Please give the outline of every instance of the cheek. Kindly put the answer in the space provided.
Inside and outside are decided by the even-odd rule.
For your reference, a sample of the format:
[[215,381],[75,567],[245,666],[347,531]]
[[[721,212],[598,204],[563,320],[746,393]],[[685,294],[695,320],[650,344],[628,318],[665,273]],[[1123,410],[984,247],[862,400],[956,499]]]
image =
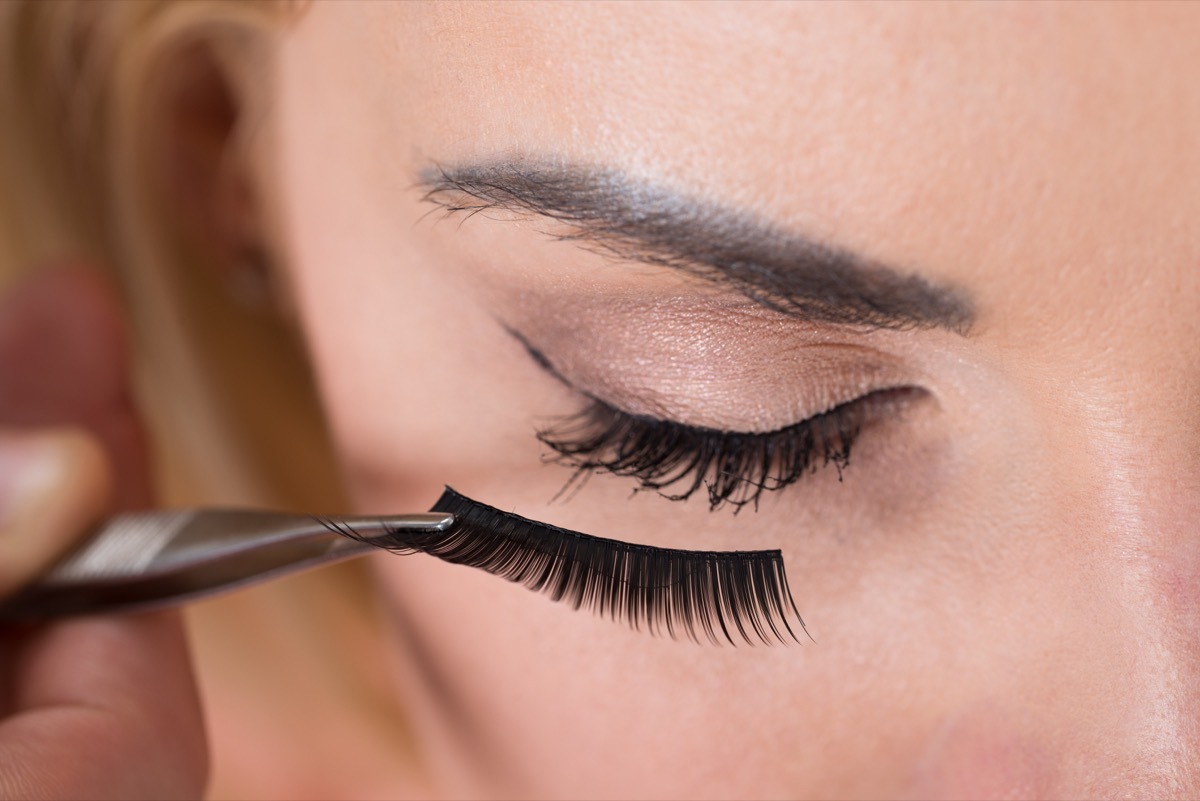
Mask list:
[[[445,271],[430,261],[412,241],[413,224],[426,210],[406,192],[414,178],[389,153],[404,146],[387,125],[337,125],[332,120],[379,119],[384,90],[355,64],[344,59],[318,58],[322,26],[306,24],[281,50],[276,129],[283,132],[277,151],[280,217],[287,220],[287,254],[298,314],[303,323],[323,400],[346,470],[364,508],[411,486],[405,508],[424,508],[440,494],[441,484],[455,479],[448,469],[476,464],[480,470],[493,470],[516,457],[537,459],[529,422],[512,420],[512,407],[498,400],[522,396],[523,374],[512,367],[521,354],[497,349],[497,326],[487,310],[467,300]],[[357,18],[332,30],[363,25]],[[313,12],[336,15],[337,10],[316,7]],[[494,432],[518,432],[508,441]],[[363,91],[345,92],[347,84]]]
[[965,711],[945,724],[930,740],[925,752],[918,758],[907,797],[915,799],[953,799],[964,798],[997,799],[1041,798],[1054,796],[1057,768],[1054,756],[1010,721],[1011,711],[1002,705]]

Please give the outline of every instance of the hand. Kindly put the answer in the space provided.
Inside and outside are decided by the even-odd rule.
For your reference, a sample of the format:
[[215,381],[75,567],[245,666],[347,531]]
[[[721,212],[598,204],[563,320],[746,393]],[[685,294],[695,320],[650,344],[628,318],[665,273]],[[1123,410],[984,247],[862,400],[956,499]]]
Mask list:
[[[121,319],[113,298],[97,277],[79,269],[61,268],[40,272],[0,300],[0,596],[7,595],[39,573],[104,514],[148,505],[151,495],[144,440],[127,388],[128,371]],[[195,798],[203,794],[207,757],[200,709],[180,620],[173,612],[65,621],[36,628],[0,627],[0,799],[83,798]]]

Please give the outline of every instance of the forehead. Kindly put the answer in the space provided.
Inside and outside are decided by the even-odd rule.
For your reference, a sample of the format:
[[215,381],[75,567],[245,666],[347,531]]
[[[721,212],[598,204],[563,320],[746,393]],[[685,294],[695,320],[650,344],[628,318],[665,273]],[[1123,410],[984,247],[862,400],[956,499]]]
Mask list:
[[1200,68],[1200,10],[1183,6],[1007,4],[737,4],[519,3],[316,5],[314,16],[331,18],[330,30],[357,28],[339,56],[380,74],[378,102],[415,153],[444,160],[481,160],[527,155],[609,165],[751,209],[785,225],[939,276],[1012,279],[1015,262],[1033,271],[1086,261],[1090,268],[1128,271],[1133,247],[1192,248],[1200,172],[1200,95],[1190,87]]

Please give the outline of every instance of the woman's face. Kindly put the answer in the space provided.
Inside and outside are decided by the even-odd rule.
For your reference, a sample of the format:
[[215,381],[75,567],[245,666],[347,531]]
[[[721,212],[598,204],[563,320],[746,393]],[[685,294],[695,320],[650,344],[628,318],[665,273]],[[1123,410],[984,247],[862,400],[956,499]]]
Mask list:
[[[658,637],[573,609],[487,574],[423,557],[377,559],[380,588],[393,612],[386,637],[430,763],[447,793],[525,796],[1186,796],[1200,793],[1200,313],[1200,93],[1200,14],[1188,6],[952,5],[364,4],[317,3],[283,39],[272,110],[277,201],[297,302],[349,483],[363,511],[423,511],[447,483],[482,502],[596,535],[663,547],[721,550],[782,549],[793,596],[814,640],[787,647],[716,647]],[[848,466],[819,468],[740,510],[712,508],[703,486],[685,502],[637,491],[638,478],[599,474],[558,497],[574,470],[549,461],[535,434],[596,398],[617,408],[683,425],[744,432],[773,432],[876,390],[905,388],[871,408]]]

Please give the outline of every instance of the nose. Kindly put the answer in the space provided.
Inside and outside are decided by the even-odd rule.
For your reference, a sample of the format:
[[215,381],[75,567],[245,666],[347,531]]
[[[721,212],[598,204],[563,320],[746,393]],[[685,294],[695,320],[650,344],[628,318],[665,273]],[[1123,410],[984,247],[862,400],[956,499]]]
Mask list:
[[984,704],[963,712],[947,721],[934,735],[916,766],[907,797],[932,801],[956,799],[1019,799],[1063,797],[1053,755],[1038,740],[1023,733],[1021,725],[1012,719],[1011,710],[996,704]]
[[1061,540],[1060,553],[1070,555],[1043,577],[1071,590],[1070,601],[1046,610],[1029,637],[1043,639],[1025,658],[1014,692],[998,693],[951,713],[934,728],[915,764],[908,795],[915,798],[1013,798],[1081,796],[1196,797],[1200,792],[1200,540],[1200,428],[1187,420],[1197,417],[1186,382],[1162,374],[1140,377],[1106,393],[1094,390],[1058,397],[1047,472],[1062,484],[1058,502],[1038,511],[1039,534]]

